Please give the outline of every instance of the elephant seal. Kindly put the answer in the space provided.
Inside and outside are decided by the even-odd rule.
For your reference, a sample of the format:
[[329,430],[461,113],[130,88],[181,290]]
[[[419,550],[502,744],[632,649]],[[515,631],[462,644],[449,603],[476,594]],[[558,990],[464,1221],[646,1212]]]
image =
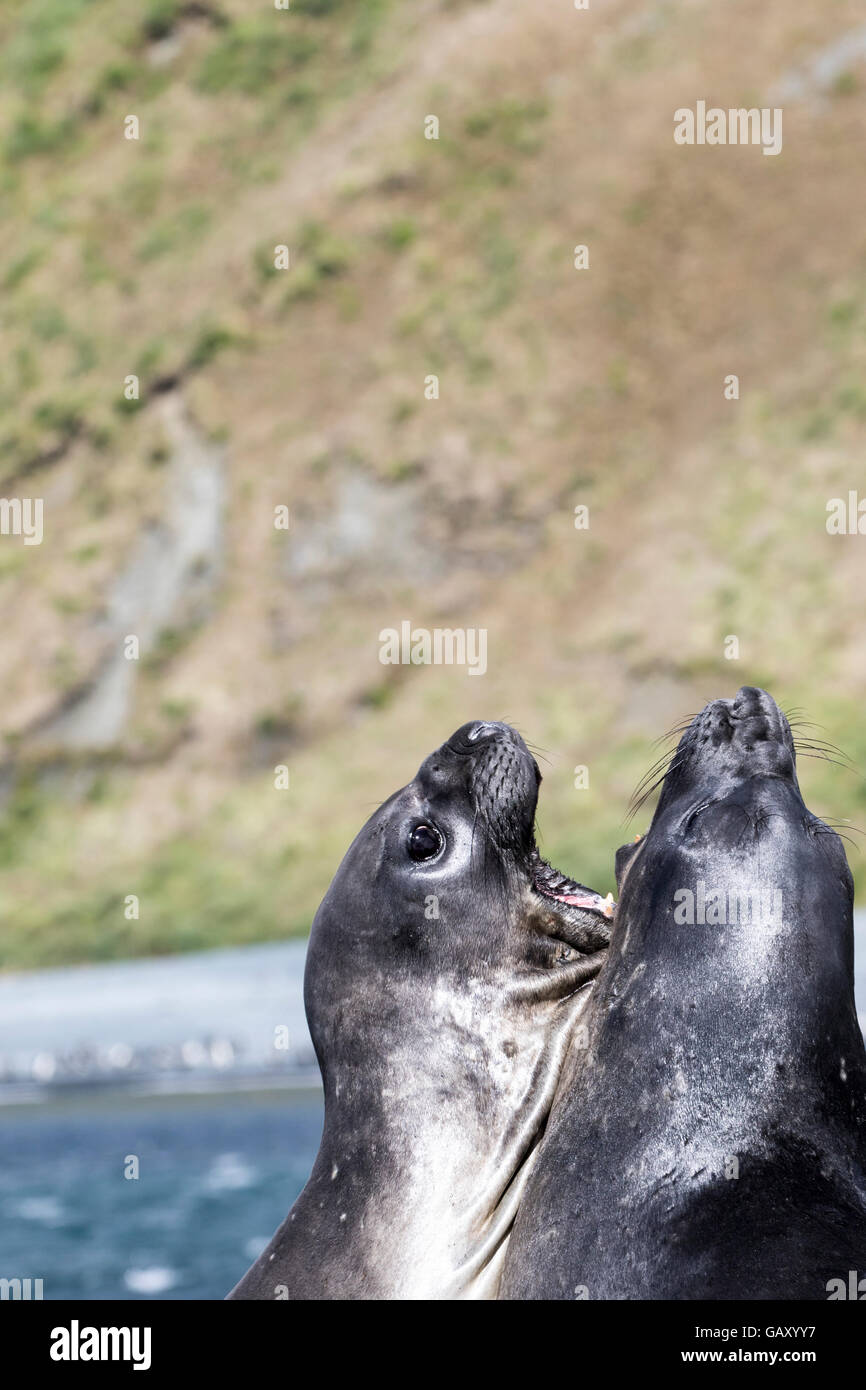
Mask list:
[[313,922],[305,975],[305,1006],[325,1088],[324,1132],[311,1177],[278,1231],[229,1297],[247,1299],[493,1298],[511,1225],[556,1086],[567,1043],[607,949],[612,902],[559,874],[542,860],[535,845],[534,825],[540,773],[522,738],[506,724],[478,721],[466,724],[423,763],[415,779],[375,812],[349,849]]
[[583,1021],[589,1037],[582,1067],[569,1058],[509,1244],[499,1296],[509,1299],[828,1299],[852,1271],[866,1272],[866,1057],[854,1006],[852,879],[840,837],[806,808],[798,788],[791,728],[769,694],[745,686],[732,701],[716,700],[699,713],[677,746],[648,835],[618,854],[619,901],[609,955]]

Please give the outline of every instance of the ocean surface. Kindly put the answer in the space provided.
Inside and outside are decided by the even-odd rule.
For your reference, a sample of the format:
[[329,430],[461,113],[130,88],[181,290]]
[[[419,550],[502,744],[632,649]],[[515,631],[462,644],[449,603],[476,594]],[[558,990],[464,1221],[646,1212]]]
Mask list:
[[[283,942],[180,957],[7,975],[0,978],[0,1278],[41,1280],[44,1299],[222,1299],[268,1241],[307,1179],[323,1125],[321,1090],[302,1009],[303,942]],[[855,913],[857,1002],[861,1023],[866,1023],[866,912]]]
[[[94,1097],[69,1103],[6,1109],[0,1116],[0,1277],[41,1279],[44,1299],[223,1299],[270,1238],[304,1184],[317,1151],[322,1121],[321,1092],[314,1090],[266,1095],[253,1093],[120,1100]],[[138,1177],[126,1177],[132,1155],[138,1159]]]
[[165,958],[0,976],[0,1278],[41,1279],[43,1298],[220,1299],[232,1288],[273,1233],[307,1179],[323,1125],[320,1082],[303,1010],[304,941],[289,941]]

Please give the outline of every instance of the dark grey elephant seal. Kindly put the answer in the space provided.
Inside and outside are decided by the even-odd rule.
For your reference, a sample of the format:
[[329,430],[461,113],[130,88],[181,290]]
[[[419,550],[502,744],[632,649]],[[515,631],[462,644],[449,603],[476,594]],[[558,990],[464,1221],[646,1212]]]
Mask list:
[[866,1275],[866,1056],[853,1002],[852,880],[840,838],[805,807],[798,786],[791,728],[768,694],[744,687],[733,701],[713,701],[691,724],[674,755],[648,835],[618,854],[619,903],[609,957],[584,1017],[589,1042],[582,1067],[568,1062],[509,1243],[500,1296],[512,1299],[828,1299],[853,1270]]
[[423,763],[414,781],[390,798],[373,816],[350,847],[314,920],[306,968],[305,1004],[325,1090],[324,1134],[311,1177],[270,1244],[229,1296],[248,1299],[477,1298],[494,1297],[509,1232],[555,1089],[568,1040],[606,951],[612,907],[596,893],[559,875],[540,859],[533,838],[540,773],[521,738],[504,723],[468,723]]

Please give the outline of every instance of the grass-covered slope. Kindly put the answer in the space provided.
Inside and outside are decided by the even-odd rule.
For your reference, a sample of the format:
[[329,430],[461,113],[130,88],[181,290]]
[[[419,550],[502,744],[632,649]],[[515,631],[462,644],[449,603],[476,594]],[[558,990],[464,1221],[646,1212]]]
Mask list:
[[[0,11],[0,315],[0,496],[45,498],[44,544],[0,536],[0,717],[7,755],[0,839],[0,963],[17,966],[190,948],[302,931],[360,821],[456,726],[474,715],[510,718],[545,755],[540,829],[553,862],[607,891],[613,857],[630,791],[655,754],[650,742],[706,699],[757,682],[818,722],[860,770],[806,762],[801,777],[814,809],[859,823],[866,808],[862,538],[827,535],[826,500],[866,485],[866,247],[861,197],[866,68],[834,46],[861,22],[856,3],[619,3],[579,10],[502,0],[414,5],[391,0],[292,0],[291,6],[26,0]],[[109,747],[67,746],[57,720],[107,668],[119,638],[117,592],[147,537],[196,519],[175,484],[179,445],[162,405],[179,398],[204,449],[222,456],[220,520],[203,601],[166,603],[137,663],[130,711]],[[672,111],[696,102],[784,107],[784,151],[675,146]],[[378,632],[400,623],[488,629],[488,673],[380,665]],[[575,505],[590,506],[589,530],[573,527]],[[274,528],[276,506],[290,507],[289,533]],[[275,790],[273,766],[285,763],[291,787]],[[589,789],[574,789],[575,765],[590,767]],[[728,373],[740,377],[740,400],[723,395]],[[589,269],[573,268],[578,243],[589,246]],[[127,376],[140,378],[139,401],[124,399]],[[140,897],[139,920],[123,916],[128,894]],[[427,116],[439,118],[439,140],[424,139]],[[128,116],[138,118],[139,140],[123,138]],[[739,638],[740,659],[725,659],[728,636]],[[424,398],[429,375],[439,377],[439,399]]]

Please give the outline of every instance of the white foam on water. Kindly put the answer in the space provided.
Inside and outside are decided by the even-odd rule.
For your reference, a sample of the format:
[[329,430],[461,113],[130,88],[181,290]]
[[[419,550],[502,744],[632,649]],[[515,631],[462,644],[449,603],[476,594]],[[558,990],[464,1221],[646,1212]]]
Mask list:
[[226,1153],[218,1156],[205,1179],[205,1187],[210,1192],[232,1191],[250,1187],[256,1179],[256,1171],[237,1153]]
[[125,1285],[131,1292],[154,1295],[163,1293],[175,1286],[178,1281],[177,1271],[165,1266],[151,1266],[139,1268],[131,1268],[124,1273],[123,1280]]
[[55,1227],[63,1223],[65,1212],[63,1206],[55,1196],[29,1196],[8,1204],[7,1209],[11,1214],[26,1220],[50,1227]]

